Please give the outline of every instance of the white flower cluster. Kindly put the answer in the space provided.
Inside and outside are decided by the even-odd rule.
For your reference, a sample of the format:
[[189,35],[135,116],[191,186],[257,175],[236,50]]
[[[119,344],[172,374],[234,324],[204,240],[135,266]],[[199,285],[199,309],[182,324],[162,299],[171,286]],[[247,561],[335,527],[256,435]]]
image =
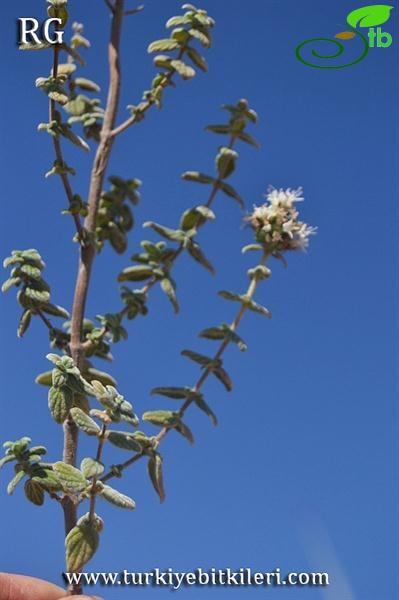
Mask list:
[[299,214],[295,207],[296,202],[303,201],[302,192],[302,188],[294,189],[289,188],[285,190],[281,189],[270,188],[266,196],[267,202],[260,206],[254,206],[253,212],[246,218],[254,229],[257,241],[266,245],[274,252],[281,252],[289,250],[303,250],[307,248],[309,243],[309,236],[315,234],[317,228],[308,225],[298,219]]

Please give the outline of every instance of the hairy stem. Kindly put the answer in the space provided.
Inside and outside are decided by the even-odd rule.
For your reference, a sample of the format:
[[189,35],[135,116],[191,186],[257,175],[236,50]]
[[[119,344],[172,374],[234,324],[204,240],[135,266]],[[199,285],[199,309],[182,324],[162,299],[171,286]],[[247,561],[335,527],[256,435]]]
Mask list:
[[[102,186],[112,147],[112,139],[110,133],[115,123],[118,107],[120,87],[120,71],[119,50],[124,8],[124,0],[116,0],[113,11],[110,40],[108,49],[110,76],[109,91],[100,140],[92,168],[88,201],[88,214],[85,221],[84,226],[88,236],[94,233]],[[96,252],[92,243],[85,244],[81,238],[81,247],[72,313],[70,353],[76,365],[81,369],[84,356],[82,348],[82,327],[92,268]],[[70,417],[64,422],[64,453],[63,460],[68,464],[75,465],[78,445],[78,429]],[[65,499],[63,506],[64,510],[66,535],[76,524],[76,507],[71,500]]]

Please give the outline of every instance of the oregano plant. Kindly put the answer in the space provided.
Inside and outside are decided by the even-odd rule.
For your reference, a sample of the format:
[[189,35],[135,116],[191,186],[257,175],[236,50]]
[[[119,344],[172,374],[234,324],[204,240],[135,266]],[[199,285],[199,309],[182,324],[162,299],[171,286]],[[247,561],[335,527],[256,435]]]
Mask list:
[[[214,275],[215,269],[198,239],[198,232],[216,218],[218,197],[223,194],[243,211],[245,203],[230,181],[238,163],[240,143],[259,147],[251,131],[257,121],[257,115],[246,100],[224,105],[224,120],[206,128],[219,142],[211,174],[195,170],[183,172],[182,179],[198,185],[203,201],[187,207],[177,224],[161,224],[156,220],[143,223],[148,238],[134,243],[135,251],[120,273],[120,310],[92,316],[85,312],[92,273],[102,249],[108,244],[118,255],[126,253],[134,220],[134,209],[140,199],[141,181],[129,173],[108,173],[113,148],[119,136],[144,120],[153,107],[160,109],[170,89],[180,80],[190,80],[200,71],[207,72],[207,62],[203,55],[211,46],[215,22],[206,10],[184,3],[182,13],[167,20],[167,37],[148,44],[157,71],[139,103],[128,106],[128,115],[119,122],[121,76],[120,45],[123,21],[143,8],[130,9],[123,0],[106,0],[105,5],[110,15],[109,66],[109,86],[105,101],[95,96],[101,91],[97,83],[81,75],[89,45],[82,24],[72,23],[70,40],[61,44],[24,44],[22,50],[40,50],[48,54],[49,74],[36,78],[36,87],[48,97],[49,120],[37,128],[48,134],[54,153],[45,177],[58,177],[68,205],[62,212],[71,217],[75,230],[73,252],[80,254],[72,307],[64,308],[68,294],[52,291],[45,277],[45,262],[37,249],[13,250],[3,266],[10,271],[2,291],[16,289],[21,315],[16,334],[22,338],[35,318],[48,329],[51,351],[47,356],[52,368],[37,376],[36,383],[47,386],[50,417],[58,424],[64,439],[64,455],[48,462],[44,445],[32,445],[29,437],[4,443],[5,455],[0,462],[0,467],[10,466],[15,470],[6,490],[11,494],[22,483],[27,500],[40,507],[46,498],[59,504],[65,519],[66,571],[77,573],[90,561],[100,545],[103,522],[96,502],[99,497],[118,507],[133,510],[136,504],[122,478],[126,470],[141,460],[147,463],[148,478],[162,502],[165,498],[163,439],[169,435],[181,435],[191,444],[195,438],[185,419],[187,411],[198,409],[217,425],[214,402],[205,396],[205,383],[214,376],[229,393],[233,382],[224,363],[226,350],[233,344],[242,352],[248,348],[239,331],[242,319],[249,310],[270,319],[270,311],[257,301],[258,289],[271,275],[270,263],[275,259],[286,263],[287,253],[305,249],[315,229],[300,220],[296,204],[303,199],[301,189],[269,189],[264,203],[243,214],[248,234],[248,244],[241,250],[257,257],[246,275],[238,273],[239,291],[220,290],[219,295],[226,301],[226,322],[201,323],[199,337],[210,341],[209,355],[185,348],[180,354],[198,365],[198,377],[192,382],[176,380],[155,386],[150,393],[157,397],[153,411],[134,406],[126,399],[112,375],[98,368],[101,360],[111,359],[111,346],[128,337],[129,322],[148,315],[151,289],[159,286],[177,314],[180,308],[174,272],[176,262],[188,258]],[[78,152],[92,152],[94,157],[86,192],[75,189],[74,177],[80,157],[70,166],[64,158],[64,145],[73,144]],[[68,0],[47,0],[49,16],[60,19],[63,27],[69,27]],[[79,455],[79,435],[91,437],[93,449],[88,457]],[[120,451],[120,461],[112,465],[106,456],[109,444]],[[69,588],[70,595],[82,594],[79,583]]]

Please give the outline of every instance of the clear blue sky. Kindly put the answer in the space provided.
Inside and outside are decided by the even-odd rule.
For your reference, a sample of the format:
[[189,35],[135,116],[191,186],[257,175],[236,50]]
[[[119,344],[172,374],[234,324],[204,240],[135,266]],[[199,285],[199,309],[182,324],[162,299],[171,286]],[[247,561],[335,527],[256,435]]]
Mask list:
[[[119,309],[116,274],[149,233],[141,231],[141,222],[152,219],[173,227],[184,208],[204,201],[207,189],[180,181],[183,170],[211,171],[219,138],[203,131],[204,125],[221,121],[220,104],[246,97],[261,117],[253,133],[262,143],[261,151],[241,146],[239,168],[232,181],[249,207],[260,202],[267,186],[304,187],[306,202],[300,206],[304,219],[320,229],[307,254],[289,256],[289,269],[273,264],[273,277],[261,288],[258,298],[274,312],[272,322],[250,315],[243,321],[241,332],[250,347],[246,355],[231,347],[224,362],[235,382],[230,396],[214,381],[206,385],[206,397],[217,413],[221,424],[214,430],[201,413],[189,412],[188,421],[196,436],[195,447],[171,434],[164,445],[167,502],[160,506],[141,463],[119,482],[120,489],[136,498],[137,511],[127,513],[102,503],[97,506],[106,523],[99,552],[88,568],[101,571],[149,570],[155,566],[180,570],[249,566],[263,571],[330,571],[330,589],[186,588],[179,593],[188,599],[243,597],[322,600],[392,600],[399,597],[395,581],[394,535],[397,524],[397,456],[395,422],[395,279],[397,187],[397,6],[384,29],[394,34],[391,48],[370,50],[367,59],[349,69],[323,70],[306,67],[294,57],[297,44],[312,37],[334,36],[358,2],[273,0],[216,0],[203,4],[217,20],[214,48],[207,55],[210,72],[167,92],[165,106],[118,140],[109,172],[143,180],[141,205],[135,211],[137,222],[126,257],[118,258],[107,249],[97,260],[87,315]],[[49,73],[48,53],[20,53],[16,47],[16,17],[42,15],[44,2],[17,1],[2,6],[2,92],[1,105],[2,257],[13,248],[37,247],[45,259],[54,302],[70,307],[76,264],[76,246],[71,244],[72,223],[59,214],[66,204],[58,179],[43,179],[53,160],[50,139],[35,126],[47,117],[46,97],[34,87],[35,78]],[[235,306],[216,297],[219,289],[245,290],[247,268],[253,264],[253,256],[242,256],[239,248],[250,240],[250,232],[242,227],[242,212],[223,196],[214,204],[218,220],[201,233],[204,247],[218,269],[217,280],[184,257],[175,270],[183,312],[176,318],[158,289],[150,298],[150,316],[131,323],[129,341],[116,346],[110,371],[139,414],[149,409],[174,408],[173,402],[148,396],[153,385],[191,385],[199,374],[194,365],[178,354],[185,347],[211,352],[213,345],[195,338],[202,328],[233,319]],[[46,369],[47,334],[36,321],[22,342],[15,335],[19,311],[12,291],[1,299],[2,440],[27,435],[49,447],[49,459],[60,459],[61,432],[48,415],[46,390],[33,384],[36,374]],[[20,488],[11,499],[4,493],[11,469],[1,474],[2,540],[0,569],[37,575],[57,582],[63,565],[62,518],[56,505],[40,509],[27,503]],[[147,0],[144,13],[126,20],[123,45],[123,87],[121,119],[127,104],[137,102],[155,72],[145,46],[164,35],[164,21],[179,11],[179,1]],[[109,19],[103,2],[70,0],[72,19],[84,22],[92,45],[85,74],[106,86],[105,39]],[[74,149],[67,154],[69,163],[79,168],[74,188],[85,196],[90,159]],[[152,600],[168,593],[159,587],[131,592],[112,588],[102,591],[108,600],[122,600],[135,595]],[[83,445],[82,456],[92,452],[91,440]]]

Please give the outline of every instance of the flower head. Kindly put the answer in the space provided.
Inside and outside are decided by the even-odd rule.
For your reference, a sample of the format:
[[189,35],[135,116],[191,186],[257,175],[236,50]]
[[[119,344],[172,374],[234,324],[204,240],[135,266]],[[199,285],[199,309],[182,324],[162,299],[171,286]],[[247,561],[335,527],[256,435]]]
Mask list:
[[302,192],[302,188],[292,189],[289,188],[285,190],[281,189],[270,188],[266,196],[266,202],[260,206],[254,206],[253,212],[247,217],[247,220],[255,231],[255,236],[258,242],[265,244],[271,252],[281,252],[289,250],[303,250],[307,248],[309,243],[309,236],[316,233],[317,228],[308,225],[298,219],[299,214],[295,206],[296,202],[303,201]]

